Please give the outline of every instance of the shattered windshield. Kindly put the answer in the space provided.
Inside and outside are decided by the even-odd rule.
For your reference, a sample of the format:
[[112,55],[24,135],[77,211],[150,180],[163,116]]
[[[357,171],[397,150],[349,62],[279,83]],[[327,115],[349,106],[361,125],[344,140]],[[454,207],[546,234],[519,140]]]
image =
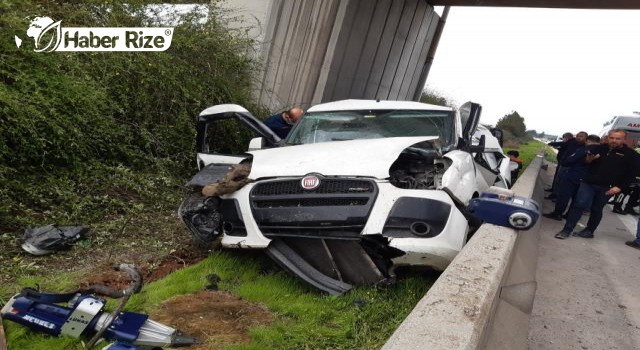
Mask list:
[[438,136],[444,149],[453,143],[454,128],[452,111],[408,110],[359,110],[357,111],[342,111],[312,112],[305,114],[292,130],[285,143],[293,145],[346,140],[397,137],[428,136]]

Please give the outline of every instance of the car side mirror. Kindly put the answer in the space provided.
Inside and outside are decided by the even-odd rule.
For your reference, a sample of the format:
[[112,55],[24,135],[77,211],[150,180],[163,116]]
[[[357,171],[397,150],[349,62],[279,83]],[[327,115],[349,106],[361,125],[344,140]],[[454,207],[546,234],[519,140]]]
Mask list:
[[495,128],[490,129],[490,131],[493,136],[496,137],[500,146],[503,147],[503,132],[501,129]]
[[250,151],[259,150],[263,148],[264,144],[264,138],[262,137],[258,137],[251,139],[249,144],[248,151]]

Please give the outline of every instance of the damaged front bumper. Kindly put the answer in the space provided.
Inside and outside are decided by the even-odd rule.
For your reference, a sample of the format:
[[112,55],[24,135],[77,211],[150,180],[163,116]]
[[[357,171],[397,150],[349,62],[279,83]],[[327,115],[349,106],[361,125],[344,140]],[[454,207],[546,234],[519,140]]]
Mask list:
[[[311,191],[305,191],[299,187],[300,177],[260,181],[248,184],[239,190],[221,198],[215,216],[205,210],[197,213],[198,220],[203,217],[218,218],[219,222],[212,237],[221,237],[221,245],[228,248],[263,249],[284,268],[309,284],[331,294],[341,294],[357,285],[371,285],[392,283],[394,279],[393,269],[399,265],[412,265],[429,266],[437,270],[443,270],[450,263],[466,242],[469,225],[467,220],[448,193],[440,190],[411,190],[398,188],[386,181],[363,178],[322,178],[323,187]],[[203,225],[205,231],[198,231],[206,236],[211,232],[211,226]],[[191,223],[190,230],[199,229]]]

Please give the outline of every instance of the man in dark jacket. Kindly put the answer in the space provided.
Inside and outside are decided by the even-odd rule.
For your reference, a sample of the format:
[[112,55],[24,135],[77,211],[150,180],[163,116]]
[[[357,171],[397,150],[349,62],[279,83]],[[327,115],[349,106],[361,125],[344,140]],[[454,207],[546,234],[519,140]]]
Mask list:
[[552,194],[546,197],[548,199],[553,199],[557,198],[558,192],[558,184],[561,174],[567,169],[563,169],[562,163],[566,158],[574,153],[579,148],[583,146],[588,135],[585,131],[579,131],[574,138],[572,133],[566,133],[562,136],[564,141],[560,142],[552,142],[547,144],[558,149],[557,160],[557,166],[551,190]]
[[298,107],[295,107],[283,112],[275,114],[271,116],[264,121],[265,125],[268,127],[282,139],[286,138],[293,125],[300,119],[303,113],[302,109]]
[[600,144],[600,138],[596,135],[589,135],[586,139],[585,145],[579,148],[572,154],[566,157],[559,164],[565,170],[559,175],[558,186],[558,194],[554,211],[542,216],[556,220],[561,220],[570,200],[574,197],[579,187],[580,183],[588,174],[588,165],[586,162],[587,155],[596,152]]
[[638,154],[624,144],[625,131],[617,129],[608,132],[608,146],[598,146],[597,154],[587,154],[586,161],[590,164],[586,178],[581,182],[575,197],[575,203],[571,205],[565,225],[555,237],[561,239],[568,238],[578,222],[584,210],[590,209],[590,216],[585,229],[574,235],[585,238],[592,238],[602,218],[602,211],[608,200],[612,196],[619,193],[630,185],[635,176],[637,169],[637,160]]

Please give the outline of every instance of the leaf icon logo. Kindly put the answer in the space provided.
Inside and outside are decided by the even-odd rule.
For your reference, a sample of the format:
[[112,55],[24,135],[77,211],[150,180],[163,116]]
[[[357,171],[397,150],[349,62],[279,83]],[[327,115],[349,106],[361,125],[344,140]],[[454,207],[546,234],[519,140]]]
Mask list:
[[34,40],[35,46],[34,52],[50,52],[56,50],[60,43],[62,38],[62,34],[61,21],[55,22],[49,17],[43,16],[45,17],[36,17],[32,19],[27,30],[26,34]]
[[[49,25],[43,29],[35,40],[36,48],[34,51],[39,52],[51,52],[55,50],[59,45],[61,41],[62,37],[61,26],[61,21],[57,21]],[[41,43],[46,42],[47,36],[50,40],[44,45]]]

